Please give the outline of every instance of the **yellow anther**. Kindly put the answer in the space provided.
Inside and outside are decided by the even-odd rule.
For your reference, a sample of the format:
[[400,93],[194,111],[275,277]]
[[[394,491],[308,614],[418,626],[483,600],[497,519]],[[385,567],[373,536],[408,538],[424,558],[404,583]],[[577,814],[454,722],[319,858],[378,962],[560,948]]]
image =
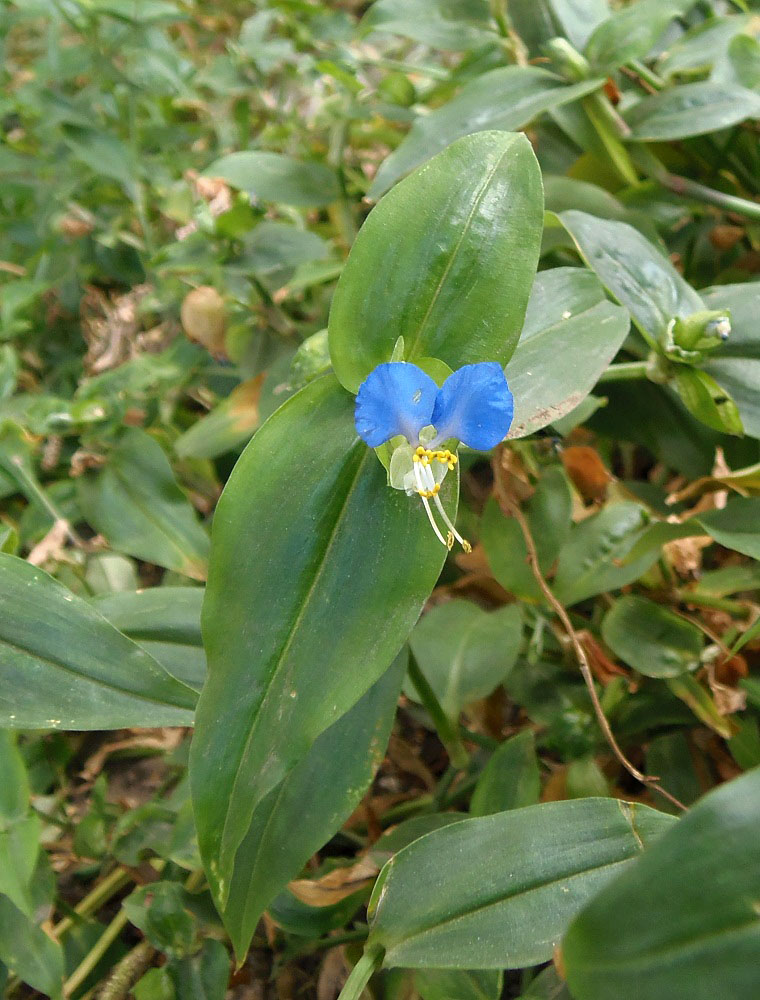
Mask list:
[[454,543],[454,535],[450,530],[447,534],[446,544],[449,551],[451,551],[453,547]]
[[467,539],[463,539],[462,544],[462,548],[465,553],[470,553],[472,550],[472,546]]
[[422,446],[418,446],[416,450],[415,454],[419,456],[423,455],[426,453],[426,449]]

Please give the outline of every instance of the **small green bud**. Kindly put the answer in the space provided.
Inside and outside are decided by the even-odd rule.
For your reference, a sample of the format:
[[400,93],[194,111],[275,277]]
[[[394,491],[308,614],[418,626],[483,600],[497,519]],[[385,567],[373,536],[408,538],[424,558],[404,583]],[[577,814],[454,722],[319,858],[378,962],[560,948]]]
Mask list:
[[708,350],[718,346],[729,338],[731,329],[730,316],[723,310],[700,310],[685,318],[676,318],[673,328],[673,341],[679,347],[685,350]]
[[551,59],[558,71],[570,81],[581,81],[589,78],[591,71],[588,61],[564,38],[557,37],[546,42],[544,50]]

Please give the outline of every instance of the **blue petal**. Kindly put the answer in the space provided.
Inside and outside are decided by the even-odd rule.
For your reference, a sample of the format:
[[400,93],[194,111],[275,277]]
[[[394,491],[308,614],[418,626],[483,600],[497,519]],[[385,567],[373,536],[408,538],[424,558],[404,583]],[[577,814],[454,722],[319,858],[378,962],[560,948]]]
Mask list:
[[434,381],[417,366],[406,362],[389,362],[378,365],[360,386],[356,399],[355,424],[360,437],[371,447],[377,447],[397,435],[403,435],[411,443],[416,443],[421,429],[431,423],[432,412],[438,390]]
[[513,398],[501,366],[494,362],[483,362],[464,366],[447,378],[437,395],[431,419],[436,431],[436,443],[454,438],[477,450],[489,450],[505,438],[512,422],[514,407]]

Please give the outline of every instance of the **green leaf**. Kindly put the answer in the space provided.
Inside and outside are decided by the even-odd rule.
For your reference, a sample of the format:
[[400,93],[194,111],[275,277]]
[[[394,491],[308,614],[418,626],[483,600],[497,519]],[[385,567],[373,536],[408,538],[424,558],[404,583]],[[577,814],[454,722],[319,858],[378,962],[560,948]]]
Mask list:
[[666,679],[665,683],[674,695],[686,704],[697,718],[720,735],[723,739],[728,740],[734,732],[731,722],[721,712],[718,706],[708,690],[692,674],[682,674],[677,677]]
[[568,541],[561,550],[553,589],[559,601],[568,606],[605,591],[617,589],[639,578],[658,558],[658,551],[649,551],[627,562],[623,561],[639,538],[647,522],[645,509],[634,502],[609,503],[598,513],[587,518],[573,528]]
[[85,474],[77,480],[79,501],[89,523],[118,551],[174,570],[195,579],[205,579],[209,544],[208,536],[191,505],[176,483],[170,464],[158,442],[143,430],[129,429],[109,454],[106,466],[102,470]]
[[716,61],[725,58],[729,43],[736,35],[748,26],[750,18],[734,15],[726,17],[713,17],[690,28],[676,41],[670,45],[657,62],[657,71],[660,76],[667,78],[686,73],[703,72],[710,69]]
[[675,677],[698,666],[703,648],[702,634],[696,627],[657,603],[636,595],[625,595],[619,599],[607,613],[602,621],[602,637],[615,655],[644,675],[658,678]]
[[547,110],[575,100],[597,89],[603,81],[593,80],[569,85],[559,77],[541,68],[509,66],[489,71],[470,81],[456,97],[439,108],[418,118],[404,141],[382,164],[368,192],[368,198],[378,199],[402,177],[463,136],[490,130],[516,131]]
[[489,10],[487,0],[377,0],[369,9],[361,21],[360,30],[363,35],[373,31],[397,34],[432,47],[459,51],[482,46],[497,39],[489,23]]
[[730,395],[735,402],[746,433],[760,439],[760,395],[757,390],[760,383],[760,334],[757,323],[758,305],[760,298],[760,282],[755,281],[742,284],[724,285],[706,289],[701,294],[708,309],[724,309],[729,312],[731,319],[731,331],[728,341],[719,347],[703,365],[704,371],[713,377]]
[[246,191],[257,199],[298,206],[324,206],[337,199],[340,193],[337,178],[333,170],[322,163],[312,162],[304,163],[279,153],[260,151],[242,151],[229,154],[213,162],[204,172],[208,177],[220,177],[233,187]]
[[199,587],[155,587],[135,592],[122,592],[98,598],[94,603],[98,611],[120,631],[139,644],[170,673],[194,689],[199,691],[205,679],[206,661],[201,638],[200,619],[204,590]]
[[676,389],[688,410],[703,423],[716,430],[725,433],[739,435],[743,435],[743,427],[736,403],[718,383],[706,372],[692,368],[679,368],[675,374],[674,383]]
[[337,377],[352,392],[378,364],[389,360],[399,336],[404,338],[405,361],[434,356],[454,370],[467,363],[489,360],[506,363],[517,341],[537,263],[542,223],[542,193],[539,167],[525,135],[502,132],[482,132],[456,142],[427,165],[401,183],[376,206],[361,229],[334,293],[329,322],[330,353]]
[[239,385],[209,413],[193,424],[175,441],[174,448],[179,457],[214,458],[236,448],[249,439],[259,424],[259,409],[258,404],[264,376],[259,375]]
[[518,968],[547,961],[575,913],[630,859],[673,822],[673,818],[644,806],[607,799],[586,799],[542,804],[460,822],[426,835],[392,857],[381,872],[369,908],[371,927],[367,948],[380,946],[385,950],[384,965],[426,968]]
[[554,965],[548,965],[531,982],[526,992],[521,994],[518,1000],[573,1000],[565,983],[559,976]]
[[554,17],[560,30],[554,33],[566,36],[573,46],[580,49],[585,45],[590,35],[598,25],[605,21],[610,15],[608,0],[549,0]]
[[[420,502],[387,487],[386,474],[375,455],[355,436],[352,399],[330,375],[316,380],[287,401],[256,434],[233,471],[215,513],[211,571],[202,615],[209,674],[200,699],[191,756],[191,777],[200,848],[217,899],[223,903],[228,897],[235,854],[249,829],[256,806],[306,754],[316,737],[347,711],[385,670],[406,638],[440,572],[446,552],[432,534]],[[451,516],[455,514],[457,481],[448,476],[442,494]]]
[[760,94],[745,87],[710,81],[706,81],[679,86],[650,96],[640,101],[627,113],[626,120],[631,129],[632,138],[638,141],[658,141],[679,139],[704,134],[729,127],[747,119],[760,116]]
[[[688,738],[683,731],[676,730],[659,734],[650,740],[646,753],[646,773],[658,775],[662,786],[668,790],[682,803],[690,805],[700,797],[702,791],[698,775],[695,770]],[[675,804],[663,801],[660,806],[666,811],[679,815],[680,811]]]
[[62,988],[64,967],[62,947],[20,910],[5,896],[0,895],[0,961],[8,966],[20,979],[52,1000],[59,1000],[63,997]]
[[558,36],[565,36],[576,49],[581,50],[594,28],[610,16],[607,0],[509,0],[508,7],[509,20],[520,39],[527,47],[531,56],[543,56],[543,44]]
[[[571,412],[588,395],[623,343],[630,326],[628,312],[608,301],[600,284],[593,274],[582,268],[553,268],[537,274],[528,304],[523,329],[515,351],[504,371],[515,399],[515,415],[508,437],[515,438],[527,436]],[[562,364],[555,363],[559,352],[562,356]]]
[[230,962],[227,949],[222,941],[211,938],[204,941],[200,950],[170,965],[170,972],[176,991],[177,1000],[223,1000],[227,994],[230,975]]
[[[454,600],[436,606],[421,618],[410,637],[410,645],[422,671],[438,697],[444,710],[449,717],[456,719],[465,706],[491,693],[504,679],[515,664],[521,643],[522,623],[520,610],[515,604],[489,613],[467,600]],[[420,699],[411,683],[406,683],[404,692],[415,701]]]
[[752,1000],[757,996],[757,956],[760,951],[760,926],[756,902],[760,895],[760,769],[755,770],[711,792],[635,862],[604,888],[573,921],[563,944],[564,965],[572,994],[585,1000],[616,1000],[627,995],[642,1000],[713,1000],[717,997]]
[[0,786],[0,894],[8,897],[12,903],[30,918],[34,916],[34,902],[29,890],[39,855],[39,841],[42,825],[40,818],[29,811],[30,788],[24,762],[16,744],[15,734],[5,730],[0,730],[0,773],[4,777]]
[[[496,579],[507,591],[524,600],[542,601],[542,595],[528,562],[527,550],[522,532],[516,518],[505,516],[496,500],[492,498],[487,503],[481,524],[481,538],[491,570]],[[532,534],[535,539],[540,568],[545,575],[551,570],[570,531],[572,510],[572,497],[566,476],[559,465],[546,470],[539,481],[535,493],[526,506],[525,513]]]
[[63,129],[64,140],[71,150],[74,157],[99,175],[108,177],[121,183],[129,195],[134,192],[136,180],[133,168],[134,161],[127,146],[115,135],[104,131],[70,125],[65,125]]
[[421,1000],[499,1000],[502,994],[503,980],[503,972],[495,970],[458,970],[429,969],[415,971],[414,983]]
[[473,793],[470,805],[470,813],[474,816],[482,816],[536,804],[540,794],[540,777],[533,730],[525,729],[500,745],[491,757],[479,778]]
[[148,653],[114,628],[101,614],[41,570],[15,557],[0,553],[0,594],[5,609],[0,624],[0,723],[11,728],[54,728],[82,730],[191,724],[196,693],[166,672]]
[[725,547],[747,555],[754,559],[760,559],[760,498],[736,498],[729,501],[724,508],[714,510],[699,516],[698,521],[714,540]]
[[229,897],[221,912],[239,959],[246,955],[254,931],[263,911],[292,878],[297,877],[308,859],[325,844],[358,804],[384,754],[407,661],[403,653],[353,708],[317,738],[305,757],[290,772],[284,780],[263,799],[253,813],[249,828],[237,852]]
[[729,45],[726,59],[716,64],[711,79],[731,84],[735,84],[755,90],[760,89],[760,43],[757,38],[749,35],[739,34]]
[[669,261],[637,230],[625,223],[600,219],[579,211],[568,211],[560,214],[559,218],[572,237],[582,257],[615,299],[627,308],[637,326],[649,341],[664,341],[671,320],[675,317],[685,318],[705,307],[701,298],[681,276]]
[[643,58],[647,55],[672,19],[684,13],[694,4],[695,0],[637,0],[639,1],[613,14],[596,28],[590,37],[584,51],[586,57],[595,71],[607,73],[632,60]]

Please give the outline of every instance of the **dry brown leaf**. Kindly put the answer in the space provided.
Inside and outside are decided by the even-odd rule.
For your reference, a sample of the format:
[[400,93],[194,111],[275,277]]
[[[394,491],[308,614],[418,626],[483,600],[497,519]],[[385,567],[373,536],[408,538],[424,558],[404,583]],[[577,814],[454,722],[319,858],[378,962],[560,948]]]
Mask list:
[[576,445],[564,448],[561,454],[561,459],[566,472],[578,491],[586,502],[597,502],[604,499],[609,485],[613,478],[611,474],[602,461],[597,451],[589,446]]
[[63,557],[66,540],[70,537],[70,523],[64,519],[57,519],[52,527],[40,542],[30,552],[27,561],[36,566],[40,567],[49,561],[59,560]]
[[80,773],[81,778],[87,782],[93,781],[102,770],[111,754],[122,750],[149,749],[167,752],[173,751],[182,743],[186,731],[177,727],[166,727],[152,730],[141,730],[134,735],[106,742],[94,753],[89,757]]
[[577,632],[577,636],[586,654],[591,669],[596,679],[604,686],[608,684],[618,675],[626,678],[629,692],[634,692],[639,687],[629,671],[610,659],[600,644],[589,630],[584,629]]
[[680,577],[687,578],[697,575],[702,566],[702,550],[712,544],[712,537],[705,535],[701,535],[674,540],[663,545],[663,554],[666,561]]
[[288,888],[301,902],[313,907],[331,906],[372,884],[379,871],[379,867],[366,857],[350,867],[335,869],[317,880],[300,879],[289,882]]

